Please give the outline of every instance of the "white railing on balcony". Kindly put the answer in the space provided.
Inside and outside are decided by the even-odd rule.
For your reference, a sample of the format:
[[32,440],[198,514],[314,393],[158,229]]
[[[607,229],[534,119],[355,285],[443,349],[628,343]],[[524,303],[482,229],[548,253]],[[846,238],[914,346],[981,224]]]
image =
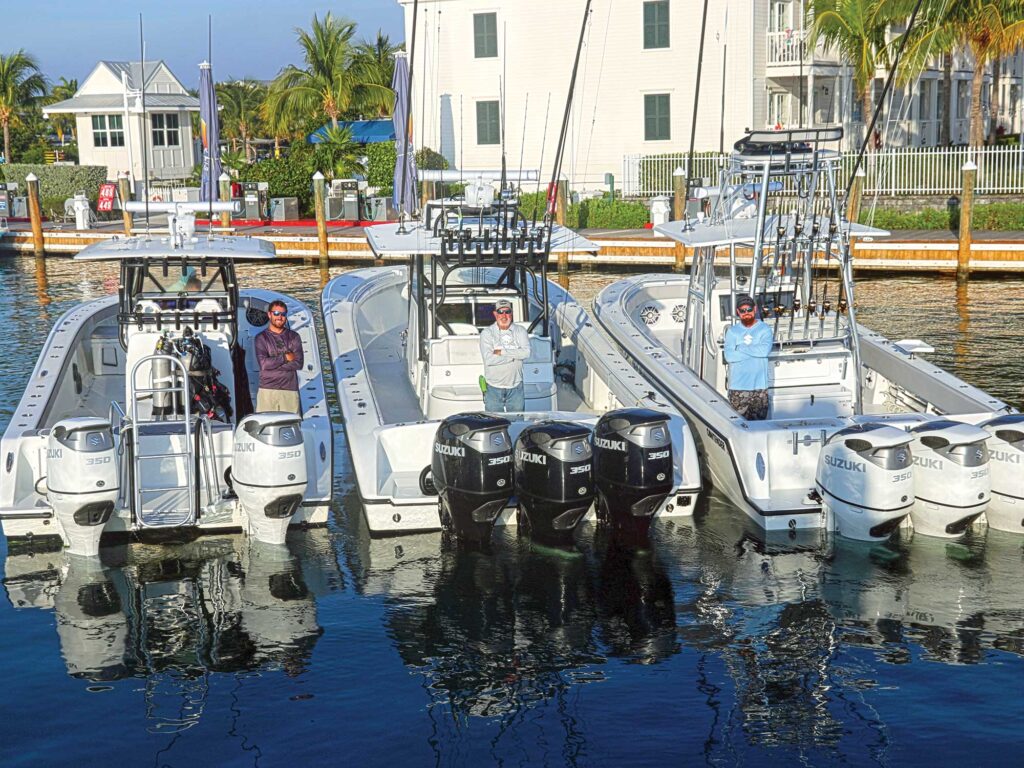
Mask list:
[[767,44],[766,59],[768,65],[776,65],[797,64],[802,60],[806,61],[807,55],[807,32],[803,30],[790,30],[767,33]]
[[[984,195],[1024,194],[1024,150],[1020,146],[935,148],[885,147],[878,151],[868,151],[863,165],[866,175],[864,186],[864,195],[897,196],[942,195],[959,194],[961,187],[961,168],[970,157],[978,166],[976,193]],[[649,156],[626,155],[623,162],[623,194],[628,197],[648,197],[673,194],[673,174],[676,168],[686,168],[686,155],[681,153]],[[717,184],[719,169],[726,163],[727,156],[714,153],[695,156],[692,176],[704,178],[711,185]],[[843,186],[856,158],[856,152],[844,152],[843,157],[844,176],[839,180]]]

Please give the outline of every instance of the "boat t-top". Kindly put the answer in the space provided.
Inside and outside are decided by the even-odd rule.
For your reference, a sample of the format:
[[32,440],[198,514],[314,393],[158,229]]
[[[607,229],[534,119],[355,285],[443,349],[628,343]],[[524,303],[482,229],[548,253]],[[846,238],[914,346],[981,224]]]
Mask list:
[[[149,212],[168,213],[169,235],[112,239],[89,246],[74,257],[85,266],[94,261],[117,260],[121,272],[117,295],[89,301],[70,309],[53,326],[2,439],[3,478],[0,505],[4,534],[11,539],[60,535],[72,554],[96,555],[102,535],[242,529],[264,543],[282,544],[289,525],[325,523],[332,490],[332,440],[313,316],[301,302],[274,291],[237,288],[236,264],[270,262],[275,256],[273,245],[259,239],[214,237],[195,233],[195,211],[210,209],[210,204],[149,204]],[[253,344],[267,322],[270,302],[285,301],[291,329],[301,337],[305,367],[297,372],[302,414],[253,412],[259,370]],[[214,212],[231,209],[229,203],[212,204]]]
[[[696,217],[661,225],[656,230],[693,250],[688,276],[642,275],[620,281],[603,290],[593,306],[598,322],[635,366],[671,403],[686,413],[701,445],[704,466],[712,482],[764,529],[828,528],[857,539],[883,539],[908,519],[919,533],[949,537],[960,535],[984,512],[992,527],[1024,533],[1024,417],[1006,404],[921,358],[933,349],[920,340],[891,341],[857,323],[850,237],[889,234],[845,221],[837,188],[842,156],[829,146],[841,140],[841,127],[803,130],[750,132],[739,141],[720,173],[718,186],[698,189],[693,197],[707,201],[711,209]],[[767,359],[768,417],[764,420],[745,419],[729,404],[730,368],[725,356],[725,334],[738,320],[735,301],[749,295],[774,338]]]
[[[654,514],[691,514],[701,484],[692,438],[680,413],[646,383],[593,327],[586,312],[547,275],[549,257],[563,252],[596,250],[594,244],[562,226],[526,221],[512,193],[481,182],[472,185],[464,199],[428,202],[420,219],[367,228],[368,244],[379,259],[404,259],[407,264],[354,270],[330,280],[322,294],[324,324],[358,490],[372,536],[452,528],[460,541],[479,543],[490,538],[492,524],[516,523],[515,509],[533,537],[565,543],[596,501],[598,516],[625,530],[645,529]],[[510,302],[514,320],[529,336],[529,355],[523,365],[525,409],[522,413],[485,413],[481,331],[494,321],[493,311],[500,300]]]

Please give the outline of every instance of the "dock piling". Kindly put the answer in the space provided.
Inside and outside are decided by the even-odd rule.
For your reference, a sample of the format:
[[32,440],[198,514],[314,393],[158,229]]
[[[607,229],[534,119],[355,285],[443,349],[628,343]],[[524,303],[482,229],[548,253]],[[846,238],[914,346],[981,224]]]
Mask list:
[[[685,183],[686,173],[682,166],[678,166],[673,173],[673,212],[672,216],[674,221],[679,221],[684,218],[685,210]],[[678,272],[679,264],[677,259],[677,270]]]
[[972,215],[974,191],[977,172],[977,165],[969,159],[962,167],[962,187],[959,226],[959,238],[956,277],[957,283],[965,283],[969,280],[972,240]]
[[567,204],[566,200],[567,196],[567,181],[563,180],[558,180],[556,188],[556,197],[555,222],[561,226],[566,226],[566,222]]
[[857,223],[859,216],[864,181],[866,174],[863,167],[858,167],[850,191],[850,195],[848,200],[846,213],[847,219],[850,223]]
[[39,192],[39,181],[35,174],[29,173],[26,180],[28,203],[32,233],[34,254],[38,257],[44,256],[44,242],[42,226],[42,217]]
[[314,202],[318,239],[318,248],[321,270],[325,269],[328,262],[328,243],[326,225],[325,198],[325,176],[318,170],[313,176]]
[[[219,197],[222,202],[231,202],[231,184],[230,177],[227,172],[223,172],[218,179],[219,185]],[[221,212],[221,226],[227,229],[230,225],[230,218],[231,214],[227,212]]]
[[130,195],[129,178],[127,173],[122,171],[118,175],[118,193],[120,198],[124,228],[125,237],[131,237],[133,224],[132,214],[126,208],[126,204],[130,199]]

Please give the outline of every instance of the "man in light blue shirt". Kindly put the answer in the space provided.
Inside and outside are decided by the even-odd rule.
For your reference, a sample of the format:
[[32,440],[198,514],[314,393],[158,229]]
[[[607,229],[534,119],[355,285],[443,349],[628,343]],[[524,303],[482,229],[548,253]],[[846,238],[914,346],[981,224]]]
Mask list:
[[736,312],[740,322],[731,326],[725,334],[725,358],[729,366],[729,400],[731,405],[745,420],[763,420],[767,418],[769,409],[768,388],[768,358],[773,346],[773,335],[770,327],[756,316],[755,302],[749,295],[739,295],[736,300]]
[[513,323],[512,304],[508,299],[500,299],[496,302],[494,311],[495,323],[480,332],[480,348],[484,366],[485,389],[484,398],[485,409],[490,412],[522,412],[525,408],[525,395],[523,379],[523,362],[530,356],[530,341],[526,329]]

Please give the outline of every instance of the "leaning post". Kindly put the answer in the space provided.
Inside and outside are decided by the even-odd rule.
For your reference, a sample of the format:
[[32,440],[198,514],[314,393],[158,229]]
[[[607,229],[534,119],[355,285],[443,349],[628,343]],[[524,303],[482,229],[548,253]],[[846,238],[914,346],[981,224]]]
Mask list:
[[[218,179],[219,185],[219,197],[221,202],[231,202],[231,183],[229,174],[226,172],[222,172]],[[224,229],[229,227],[231,214],[226,211],[221,213],[221,225]]]
[[125,237],[131,237],[133,224],[132,214],[127,210],[126,205],[130,198],[129,175],[124,171],[118,173],[118,192],[121,203]]
[[959,236],[956,278],[958,284],[966,283],[969,279],[970,265],[970,253],[972,245],[972,217],[973,201],[977,172],[977,165],[969,158],[962,167],[962,186],[959,231]]
[[33,239],[33,247],[35,256],[40,257],[44,256],[44,242],[42,224],[42,217],[39,193],[39,181],[35,174],[29,173],[26,179],[29,212]]
[[318,170],[313,176],[314,202],[318,239],[318,247],[321,270],[326,269],[328,262],[328,244],[325,209],[325,176]]

